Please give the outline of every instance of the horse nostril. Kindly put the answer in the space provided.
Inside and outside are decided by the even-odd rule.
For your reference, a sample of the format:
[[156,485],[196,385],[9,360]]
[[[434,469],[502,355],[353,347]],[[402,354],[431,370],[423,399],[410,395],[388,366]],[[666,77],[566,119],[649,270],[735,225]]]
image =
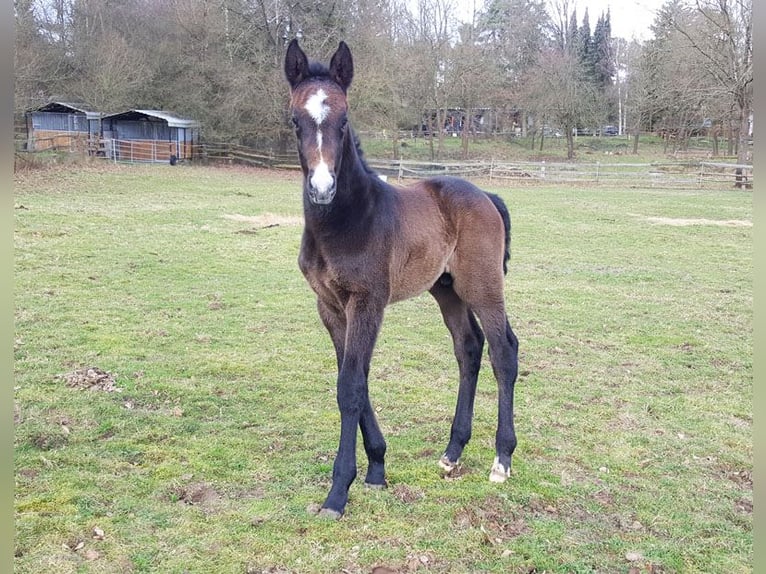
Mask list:
[[320,194],[325,194],[332,190],[334,191],[335,185],[335,179],[328,167],[326,163],[322,161],[310,174],[310,186]]
[[311,187],[308,194],[309,198],[313,203],[322,205],[326,205],[331,203],[334,198],[336,189],[334,185],[330,188],[325,190],[319,190],[315,188]]

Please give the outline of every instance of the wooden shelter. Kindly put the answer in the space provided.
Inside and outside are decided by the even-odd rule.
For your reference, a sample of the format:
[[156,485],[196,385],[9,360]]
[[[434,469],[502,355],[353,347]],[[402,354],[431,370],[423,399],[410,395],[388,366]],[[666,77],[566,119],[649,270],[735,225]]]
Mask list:
[[134,109],[124,112],[103,116],[101,123],[103,142],[103,152],[107,157],[121,161],[146,162],[169,162],[173,164],[177,161],[195,158],[199,142],[200,128],[199,122],[166,111],[141,109]]
[[99,137],[101,130],[100,122],[102,114],[92,110],[85,103],[73,102],[52,101],[40,107],[31,109],[26,112],[27,149],[31,151],[58,150],[65,150],[72,151],[90,149],[94,146]]

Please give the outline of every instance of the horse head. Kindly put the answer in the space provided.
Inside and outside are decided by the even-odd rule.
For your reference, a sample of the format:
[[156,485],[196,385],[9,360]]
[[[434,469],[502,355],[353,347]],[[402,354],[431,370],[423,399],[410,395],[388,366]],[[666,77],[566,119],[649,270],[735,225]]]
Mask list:
[[285,76],[290,86],[290,100],[289,113],[294,126],[298,144],[298,151],[304,178],[304,189],[311,203],[322,205],[330,204],[335,196],[345,141],[350,135],[347,123],[348,105],[346,94],[353,77],[353,62],[350,50],[342,40],[330,61],[329,68],[315,62],[310,62],[296,40],[292,40],[287,49],[284,65]]

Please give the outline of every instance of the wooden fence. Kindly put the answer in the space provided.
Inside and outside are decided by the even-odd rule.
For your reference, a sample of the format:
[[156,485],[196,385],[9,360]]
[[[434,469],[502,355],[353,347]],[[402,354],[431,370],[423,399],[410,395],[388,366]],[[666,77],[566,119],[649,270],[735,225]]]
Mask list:
[[200,158],[206,161],[242,164],[260,167],[286,169],[299,169],[299,162],[297,153],[277,154],[271,151],[260,151],[250,147],[228,143],[206,143],[201,146]]
[[682,188],[727,187],[740,183],[742,187],[752,187],[753,166],[709,161],[685,161],[641,163],[616,163],[516,162],[494,161],[459,162],[428,162],[368,160],[370,167],[390,178],[402,179],[431,177],[437,175],[452,175],[469,178],[481,178],[531,183],[612,184],[645,187],[675,187]]
[[[538,184],[545,183],[555,184],[608,185],[667,188],[727,188],[737,186],[750,189],[753,184],[753,166],[712,160],[672,160],[648,163],[610,162],[571,163],[565,162],[485,161],[440,162],[373,159],[368,158],[367,163],[380,174],[394,180],[418,179],[440,175],[451,175],[468,178],[512,181],[518,183]],[[205,143],[194,147],[193,157],[203,161],[241,164],[274,169],[299,169],[297,153],[279,154],[230,143]],[[131,157],[133,161],[167,161],[169,154],[167,142],[158,142],[162,147],[139,149],[133,143],[133,149],[120,149],[116,156]],[[75,146],[68,142],[66,146],[51,146],[76,151],[91,147],[84,141]],[[114,160],[115,155],[113,151],[104,155]],[[131,144],[122,141],[121,146]]]
[[[738,183],[743,187],[752,188],[753,166],[703,160],[670,160],[661,162],[639,163],[593,162],[589,163],[547,162],[470,161],[440,162],[374,159],[367,158],[368,165],[380,174],[394,180],[419,179],[440,175],[451,175],[468,178],[478,178],[529,183],[609,184],[642,187],[682,188],[729,187]],[[201,158],[215,162],[237,163],[268,168],[295,169],[299,167],[297,153],[277,154],[234,144],[207,143],[202,146]]]

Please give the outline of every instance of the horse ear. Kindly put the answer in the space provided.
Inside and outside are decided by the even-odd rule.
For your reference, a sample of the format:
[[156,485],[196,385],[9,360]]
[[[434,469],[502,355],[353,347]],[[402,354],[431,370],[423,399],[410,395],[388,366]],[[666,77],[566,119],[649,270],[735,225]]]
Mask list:
[[330,74],[333,80],[336,81],[345,92],[351,84],[354,72],[353,65],[353,61],[350,49],[344,41],[341,41],[335,53],[332,57],[330,64]]
[[284,70],[286,78],[291,87],[294,88],[307,76],[309,67],[308,58],[299,46],[297,39],[293,39],[289,44],[285,55]]

